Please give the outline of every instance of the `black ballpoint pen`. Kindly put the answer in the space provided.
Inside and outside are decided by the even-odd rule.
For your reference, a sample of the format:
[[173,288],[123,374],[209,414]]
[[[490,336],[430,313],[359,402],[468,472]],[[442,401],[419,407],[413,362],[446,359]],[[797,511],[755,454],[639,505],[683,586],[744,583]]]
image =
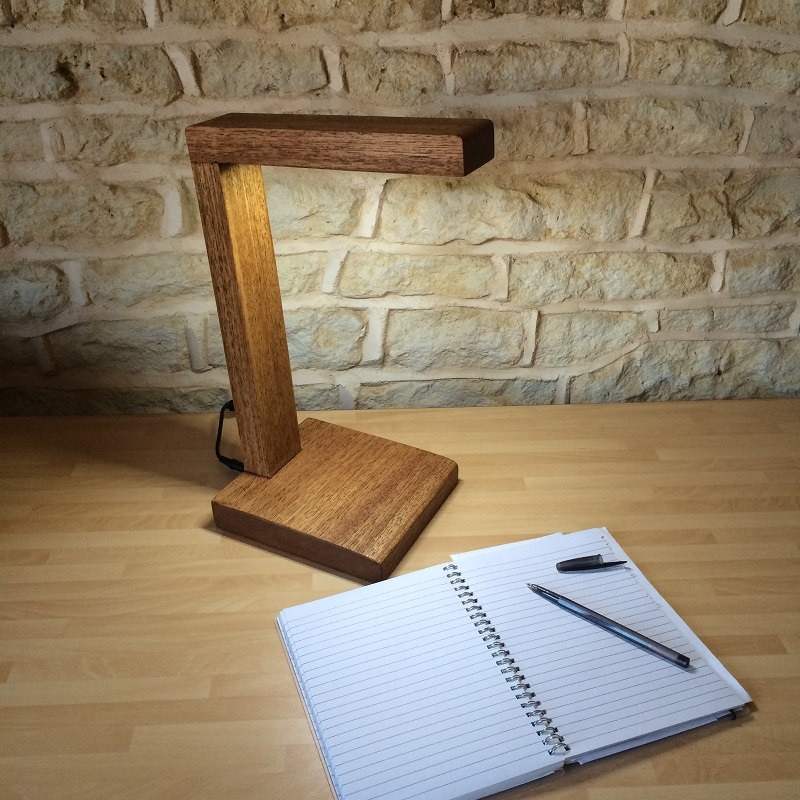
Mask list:
[[560,607],[618,636],[623,639],[667,660],[676,665],[685,668],[690,667],[690,659],[686,656],[592,610],[559,594],[538,585],[529,583],[528,586],[533,592]]

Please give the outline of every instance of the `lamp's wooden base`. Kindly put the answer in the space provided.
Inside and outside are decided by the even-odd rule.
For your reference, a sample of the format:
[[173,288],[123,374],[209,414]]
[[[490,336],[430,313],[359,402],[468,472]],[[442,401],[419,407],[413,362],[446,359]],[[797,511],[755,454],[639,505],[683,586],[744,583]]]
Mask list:
[[376,581],[388,576],[458,482],[458,466],[453,460],[413,447],[310,418],[300,424],[302,451],[270,479],[244,472],[211,501],[216,526],[240,538],[248,539],[367,581]]

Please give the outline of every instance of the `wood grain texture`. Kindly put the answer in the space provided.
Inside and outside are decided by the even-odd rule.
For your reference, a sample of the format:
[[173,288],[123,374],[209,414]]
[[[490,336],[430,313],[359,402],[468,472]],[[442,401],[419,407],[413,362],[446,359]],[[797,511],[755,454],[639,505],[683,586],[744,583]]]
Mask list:
[[[216,415],[155,416],[0,419],[0,749],[0,799],[147,798],[151,800],[263,800],[264,796],[331,800],[330,790],[273,623],[282,608],[354,587],[356,580],[218,534],[208,502],[231,478],[213,456]],[[800,795],[800,580],[800,399],[778,400],[315,413],[319,419],[443,454],[459,463],[459,484],[396,568],[397,574],[444,562],[451,553],[604,523],[659,590],[755,698],[752,714],[597,761],[498,796],[506,800],[790,800]],[[225,450],[236,453],[235,428]]]
[[221,529],[366,581],[377,581],[388,576],[457,483],[458,465],[446,457],[316,419],[306,419],[300,426],[302,451],[272,479],[242,474],[214,498],[212,505],[215,521]]
[[229,165],[193,163],[193,171],[232,392],[241,434],[245,468],[250,472],[264,476],[272,476],[300,450],[292,377],[279,284],[261,171],[259,167],[239,164]]
[[190,157],[193,162],[234,163],[415,174],[464,176],[491,160],[494,155],[493,125],[490,120],[319,115],[280,115],[239,113],[226,115],[188,127],[185,132]]

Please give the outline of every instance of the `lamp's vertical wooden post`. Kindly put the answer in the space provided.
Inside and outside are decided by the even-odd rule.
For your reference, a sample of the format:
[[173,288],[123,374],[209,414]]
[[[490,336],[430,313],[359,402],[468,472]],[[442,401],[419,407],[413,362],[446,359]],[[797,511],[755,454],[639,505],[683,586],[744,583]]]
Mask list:
[[439,175],[465,175],[493,158],[493,125],[487,120],[233,114],[186,128],[186,137],[194,175],[246,470],[211,501],[216,523],[223,530],[369,581],[387,576],[457,483],[457,465],[446,457],[309,418],[298,426],[282,306],[261,169],[262,165]]
[[283,313],[261,169],[254,165],[222,165],[214,163],[193,163],[193,171],[209,260],[212,265],[212,278],[239,430],[245,470],[269,478],[300,451],[300,439]]

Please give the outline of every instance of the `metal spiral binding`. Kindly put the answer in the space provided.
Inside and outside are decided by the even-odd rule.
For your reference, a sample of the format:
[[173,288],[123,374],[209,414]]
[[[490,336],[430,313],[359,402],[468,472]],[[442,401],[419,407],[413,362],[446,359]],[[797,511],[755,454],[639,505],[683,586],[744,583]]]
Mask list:
[[515,692],[515,698],[521,701],[520,706],[526,710],[526,714],[551,756],[559,752],[566,753],[570,749],[545,709],[541,708],[541,701],[537,700],[535,693],[515,662],[509,651],[479,603],[455,564],[450,563],[443,567],[447,578],[456,591],[457,595],[482,639],[494,658],[511,690]]

